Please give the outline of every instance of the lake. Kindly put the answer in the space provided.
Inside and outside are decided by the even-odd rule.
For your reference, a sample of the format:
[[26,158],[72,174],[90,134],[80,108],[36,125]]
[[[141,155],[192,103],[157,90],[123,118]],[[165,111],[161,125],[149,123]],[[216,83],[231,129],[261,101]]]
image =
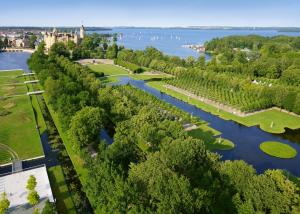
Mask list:
[[[148,46],[153,46],[160,50],[164,53],[169,55],[173,55],[185,58],[189,56],[198,57],[199,53],[191,49],[183,48],[182,45],[191,44],[204,44],[205,42],[217,37],[222,37],[232,35],[249,35],[253,34],[265,36],[287,35],[292,36],[300,36],[300,32],[278,32],[274,30],[213,30],[191,29],[187,29],[151,28],[113,28],[112,30],[106,31],[96,31],[96,33],[118,33],[118,44],[123,45],[127,48],[136,50],[140,50],[144,49]],[[87,33],[93,33],[92,31]]]
[[15,70],[22,69],[26,72],[29,72],[29,69],[27,64],[27,60],[30,56],[32,54],[23,52],[24,53],[16,52],[0,52],[0,70]]

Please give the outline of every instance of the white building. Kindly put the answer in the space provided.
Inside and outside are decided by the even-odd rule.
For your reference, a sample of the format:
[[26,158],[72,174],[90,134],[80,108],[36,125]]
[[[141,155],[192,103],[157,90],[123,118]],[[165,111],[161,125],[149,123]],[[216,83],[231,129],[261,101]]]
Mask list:
[[27,196],[29,191],[26,189],[27,181],[32,174],[36,179],[37,183],[36,190],[40,197],[40,201],[47,199],[51,202],[54,202],[54,200],[46,168],[45,166],[41,167],[8,175],[0,177],[0,193],[1,195],[4,191],[7,195],[7,197],[10,202],[10,208],[8,209],[14,210],[23,205],[28,204]]

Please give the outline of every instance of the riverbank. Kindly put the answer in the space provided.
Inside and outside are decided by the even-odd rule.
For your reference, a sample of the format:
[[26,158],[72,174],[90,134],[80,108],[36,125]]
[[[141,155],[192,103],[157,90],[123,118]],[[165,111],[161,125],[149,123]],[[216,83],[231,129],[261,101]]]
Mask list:
[[207,112],[211,113],[218,116],[223,119],[228,120],[232,120],[248,127],[255,126],[259,126],[263,130],[267,132],[277,134],[284,133],[286,128],[295,130],[300,128],[300,117],[298,117],[276,109],[271,109],[266,111],[262,111],[257,113],[246,116],[239,116],[221,109],[214,106],[201,101],[193,97],[188,96],[185,94],[175,90],[169,89],[163,85],[167,85],[162,81],[151,81],[146,84],[158,90],[174,97],[188,103],[196,106],[202,109]]
[[[285,111],[277,108],[273,108],[257,112],[251,113],[246,114],[233,109],[227,109],[223,109],[210,103],[204,102],[206,100],[200,100],[193,96],[189,95],[181,90],[179,91],[170,86],[168,91],[168,87],[165,87],[166,83],[158,79],[169,78],[170,76],[166,74],[155,75],[147,74],[149,75],[141,74],[130,74],[126,71],[121,68],[116,66],[112,64],[112,61],[107,62],[102,60],[98,64],[88,65],[91,69],[97,72],[102,72],[106,75],[101,79],[105,83],[114,83],[118,81],[120,77],[128,76],[134,79],[142,80],[146,80],[149,82],[147,84],[156,89],[167,94],[193,105],[226,120],[231,120],[239,123],[248,127],[255,126],[259,126],[263,130],[270,133],[276,134],[280,134],[285,132],[285,127],[293,130],[300,129],[300,117]],[[223,108],[226,106],[222,105]]]

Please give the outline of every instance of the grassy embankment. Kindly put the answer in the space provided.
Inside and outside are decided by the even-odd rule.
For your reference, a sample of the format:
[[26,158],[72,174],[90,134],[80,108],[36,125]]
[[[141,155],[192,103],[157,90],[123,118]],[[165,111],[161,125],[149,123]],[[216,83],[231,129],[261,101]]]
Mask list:
[[[198,107],[205,111],[206,111],[218,116],[223,119],[228,120],[232,120],[249,127],[252,126],[258,126],[263,130],[267,132],[274,133],[281,133],[285,132],[285,128],[296,129],[300,128],[300,117],[295,116],[281,111],[272,109],[267,111],[244,117],[241,117],[228,112],[222,110],[215,107],[192,98],[189,98],[185,95],[170,89],[166,89],[163,85],[166,84],[162,81],[153,81],[146,84],[176,98]],[[273,126],[270,125],[273,123]]]
[[[213,150],[227,150],[232,149],[234,148],[234,144],[228,140],[218,138],[217,140],[215,137],[221,134],[221,133],[216,130],[212,129],[207,123],[203,123],[201,124],[196,124],[200,127],[199,128],[194,130],[189,131],[189,135],[196,138],[200,138],[205,140],[206,145],[208,149]],[[160,75],[154,74],[156,75],[150,74],[147,75],[143,74],[130,74],[125,70],[119,67],[113,65],[99,64],[97,65],[89,65],[89,66],[93,71],[98,72],[103,72],[106,76],[105,83],[118,81],[119,78],[123,76],[127,76],[140,80],[146,80],[157,79],[166,78],[170,75],[166,75],[162,74]],[[112,75],[119,75],[117,76],[110,76]]]
[[[47,169],[52,191],[56,200],[56,207],[59,214],[62,213],[66,213],[70,214],[77,213],[74,204],[72,200],[72,197],[68,189],[64,174],[63,173],[62,168],[60,165],[56,165],[58,166],[51,167]],[[40,128],[41,134],[43,131],[47,131],[47,127],[40,107],[38,102],[38,98],[36,96],[32,96],[32,103],[34,110],[35,111],[37,115],[37,120]],[[33,84],[28,84],[29,91],[40,90],[41,90],[40,84],[36,84],[33,88]],[[31,80],[36,78],[28,78],[27,80],[31,79]]]
[[67,213],[72,214],[76,214],[76,212],[72,199],[68,190],[62,170],[61,166],[53,166],[55,167],[48,168],[48,174],[51,185],[51,188],[55,198],[56,198],[56,206],[58,213],[64,214]]
[[297,151],[292,147],[286,144],[285,144],[278,142],[262,142],[264,143],[260,144],[260,149],[267,154],[275,157],[282,158],[286,159],[293,158],[297,155]]
[[[9,71],[5,72],[0,72],[0,112],[8,114],[0,116],[0,143],[10,149],[0,148],[0,153],[5,155],[0,160],[0,164],[9,163],[12,156],[12,152],[16,154],[17,158],[24,160],[25,159],[33,158],[44,155],[39,135],[36,129],[34,114],[30,101],[30,97],[26,95],[27,90],[26,85],[22,83],[25,81],[24,77],[20,77],[16,78],[16,76],[21,75],[23,71]],[[13,96],[14,95],[23,95],[21,96]],[[6,97],[4,96],[12,96],[14,97]]]

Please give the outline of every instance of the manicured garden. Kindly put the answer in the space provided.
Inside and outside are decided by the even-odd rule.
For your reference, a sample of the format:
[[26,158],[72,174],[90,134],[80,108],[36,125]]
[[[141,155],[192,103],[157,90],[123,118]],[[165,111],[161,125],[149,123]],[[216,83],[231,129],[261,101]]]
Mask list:
[[126,70],[115,65],[103,64],[98,64],[94,65],[89,65],[88,67],[97,73],[104,73],[105,77],[101,77],[101,82],[105,84],[119,81],[119,78],[123,76],[128,76],[135,79],[142,80],[150,80],[155,78],[156,79],[166,78],[171,75],[163,74],[149,74],[144,73],[138,74],[129,74]]
[[[121,76],[128,76],[132,78],[141,80],[145,80],[149,81],[148,85],[167,94],[196,106],[204,110],[213,114],[217,115],[223,119],[228,120],[232,120],[249,127],[252,126],[258,126],[263,130],[270,133],[285,133],[285,128],[296,129],[300,128],[300,117],[299,117],[274,109],[269,110],[264,112],[260,112],[256,114],[250,116],[242,117],[236,115],[225,111],[195,99],[189,98],[185,95],[170,89],[167,89],[162,85],[167,84],[163,81],[151,81],[151,79],[156,79],[165,78],[169,76],[167,74],[157,75],[134,74],[130,74],[125,70],[114,65],[98,64],[96,65],[90,65],[89,67],[93,70],[97,72],[102,72],[108,76],[103,78],[102,81],[104,83],[108,83],[117,82]],[[121,75],[119,76],[110,76],[112,75]]]
[[233,114],[219,109],[213,106],[192,98],[190,98],[185,95],[180,93],[164,87],[166,83],[162,81],[152,81],[147,83],[148,85],[169,95],[181,100],[198,107],[205,111],[209,112],[215,115],[217,115],[223,119],[228,120],[232,120],[237,122],[248,127],[257,125],[263,130],[267,132],[274,133],[281,133],[285,132],[285,128],[296,129],[300,128],[300,117],[288,114],[274,109],[267,111],[258,113],[250,116],[242,117]]
[[260,145],[260,149],[267,154],[275,157],[287,159],[289,158],[293,158],[297,155],[297,151],[292,147],[286,144],[285,144],[278,142],[272,142],[268,141],[270,142],[264,142],[261,144]]
[[[21,83],[25,81],[23,77],[16,78],[16,76],[22,74],[22,71],[12,71],[8,72],[0,72],[1,85],[0,86],[0,93],[3,95],[9,95],[22,94],[21,96],[11,97],[5,97],[1,98],[0,103],[0,111],[2,116],[0,116],[1,123],[0,132],[0,144],[3,144],[7,146],[18,155],[18,158],[23,159],[28,159],[37,157],[43,155],[43,150],[41,145],[40,140],[39,134],[36,128],[34,113],[30,102],[30,98],[26,94],[27,90],[25,85],[21,84],[15,86],[14,88],[12,84],[10,88],[3,87],[4,84]],[[5,160],[0,160],[0,164],[4,164],[11,161],[7,158],[3,159]]]

